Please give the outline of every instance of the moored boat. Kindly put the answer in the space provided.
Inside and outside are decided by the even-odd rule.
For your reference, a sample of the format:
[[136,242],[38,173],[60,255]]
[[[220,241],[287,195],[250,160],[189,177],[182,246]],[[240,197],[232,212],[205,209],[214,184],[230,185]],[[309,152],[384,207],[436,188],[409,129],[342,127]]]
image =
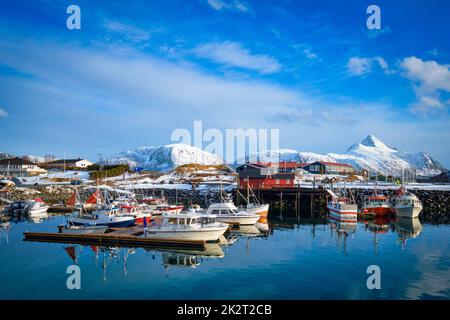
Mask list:
[[108,228],[107,226],[101,225],[68,225],[64,226],[58,226],[58,230],[60,233],[69,234],[79,235],[94,234],[101,234],[105,233]]
[[376,215],[385,215],[394,214],[395,210],[392,206],[390,201],[389,198],[384,195],[379,195],[375,194],[373,195],[365,198],[363,202],[362,212],[365,213],[372,213]]
[[394,206],[396,213],[397,217],[412,218],[417,218],[422,210],[423,207],[421,202],[416,195],[406,190],[406,188],[402,185],[398,191],[397,189],[396,195],[394,201]]
[[358,207],[354,198],[350,192],[350,197],[346,197],[346,190],[345,188],[341,190],[340,189],[339,194],[336,194],[330,190],[328,190],[332,197],[331,201],[328,202],[327,207],[330,213],[330,218],[343,222],[352,222],[357,220]]
[[185,213],[181,214],[173,213],[164,213],[162,216],[164,221],[159,225],[151,225],[145,228],[142,237],[154,239],[165,240],[217,241],[225,232],[228,228],[227,224],[215,222],[215,216],[208,216],[208,221],[205,222],[201,214],[193,213]]
[[247,212],[239,209],[231,202],[212,203],[208,208],[205,215],[213,215],[217,216],[217,220],[220,221],[231,224],[242,225],[254,225],[260,218],[260,216],[256,214]]
[[22,200],[14,202],[4,209],[4,212],[13,215],[26,215],[30,217],[38,217],[46,214],[49,207],[40,199],[38,198],[33,200]]
[[175,205],[163,204],[159,204],[161,205],[157,205],[154,211],[154,214],[173,213],[179,213],[183,210],[184,206],[182,205]]
[[97,226],[120,227],[128,227],[133,225],[135,220],[134,216],[120,214],[119,208],[115,207],[110,208],[103,208],[95,210],[88,214],[80,214],[76,217],[71,217],[67,219],[69,223],[76,226],[93,225]]

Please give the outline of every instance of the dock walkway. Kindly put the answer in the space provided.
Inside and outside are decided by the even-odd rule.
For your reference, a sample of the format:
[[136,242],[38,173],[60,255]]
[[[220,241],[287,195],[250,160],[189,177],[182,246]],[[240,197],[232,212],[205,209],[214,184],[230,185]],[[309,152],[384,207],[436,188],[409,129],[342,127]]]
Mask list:
[[46,232],[24,232],[24,241],[59,243],[73,243],[93,245],[126,247],[165,248],[172,247],[181,248],[206,250],[205,241],[175,240],[159,240],[140,237],[142,234],[142,228],[131,228],[129,229],[112,229],[112,231],[104,234],[92,234],[82,235]]

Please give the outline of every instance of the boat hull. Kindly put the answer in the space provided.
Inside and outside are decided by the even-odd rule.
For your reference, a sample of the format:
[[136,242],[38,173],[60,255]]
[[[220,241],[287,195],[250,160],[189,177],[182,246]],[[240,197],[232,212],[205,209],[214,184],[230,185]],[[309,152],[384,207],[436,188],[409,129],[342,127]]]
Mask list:
[[100,226],[102,227],[90,228],[79,228],[81,229],[74,228],[65,228],[61,230],[61,233],[66,234],[82,235],[93,234],[104,234],[108,228],[107,226]]
[[261,217],[266,217],[268,216],[269,208],[269,204],[263,204],[265,205],[254,206],[245,208],[245,211],[248,213],[252,214],[256,214],[260,216]]
[[217,221],[223,222],[231,224],[242,225],[254,225],[260,219],[260,215],[245,216],[235,215],[237,216],[231,215],[219,215],[221,216],[217,216]]
[[26,211],[26,214],[30,217],[40,217],[47,214],[48,207],[42,207],[44,208],[34,209]]
[[364,213],[372,213],[376,215],[387,215],[394,214],[396,210],[390,207],[370,207],[364,209]]
[[422,210],[423,209],[422,207],[412,206],[396,206],[395,208],[396,214],[398,217],[411,218],[417,218]]
[[216,241],[224,234],[228,227],[223,227],[221,228],[216,228],[208,230],[165,230],[151,229],[151,228],[144,232],[143,236],[150,239],[167,240],[177,240],[200,241]]
[[357,208],[353,209],[338,210],[331,205],[328,205],[327,207],[330,213],[330,218],[337,221],[344,222],[352,222],[357,221]]
[[118,227],[129,227],[133,225],[134,225],[134,218],[116,220],[114,219],[110,221],[101,220],[85,219],[79,218],[75,218],[68,221],[75,226],[81,226],[88,225],[97,226]]

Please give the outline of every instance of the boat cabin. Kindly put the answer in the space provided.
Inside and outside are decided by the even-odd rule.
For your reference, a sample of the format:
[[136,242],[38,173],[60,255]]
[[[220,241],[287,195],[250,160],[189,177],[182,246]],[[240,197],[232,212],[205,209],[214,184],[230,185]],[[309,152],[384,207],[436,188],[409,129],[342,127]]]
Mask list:
[[233,203],[217,203],[215,204],[211,204],[208,209],[207,212],[208,215],[219,215],[228,214],[226,215],[233,214],[237,214],[240,212],[239,211]]

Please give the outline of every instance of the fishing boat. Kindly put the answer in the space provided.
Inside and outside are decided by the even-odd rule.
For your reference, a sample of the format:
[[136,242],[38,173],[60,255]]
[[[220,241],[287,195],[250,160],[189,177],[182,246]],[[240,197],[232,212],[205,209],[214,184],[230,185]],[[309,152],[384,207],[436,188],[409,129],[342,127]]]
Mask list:
[[389,198],[386,196],[378,193],[376,184],[373,191],[373,194],[363,199],[362,210],[362,214],[374,214],[377,216],[389,215],[395,213],[395,209],[393,208]]
[[155,210],[158,205],[162,205],[167,204],[167,200],[164,198],[160,198],[153,196],[149,196],[147,197],[143,197],[141,201],[146,204],[151,208],[149,209]]
[[121,207],[120,205],[121,213],[121,214],[130,216],[134,217],[135,221],[135,224],[142,225],[144,225],[149,224],[152,218],[152,210],[149,210],[146,206],[138,205],[122,205]]
[[260,216],[261,217],[266,217],[268,216],[269,208],[269,204],[261,204],[259,200],[250,186],[248,180],[247,181],[247,194],[245,198],[238,190],[238,194],[242,196],[245,200],[246,202],[246,206],[242,209],[244,210],[248,213],[252,214],[256,214]]
[[357,220],[357,216],[358,210],[357,204],[351,192],[349,192],[350,196],[346,196],[347,190],[345,187],[342,189],[340,189],[338,194],[337,194],[330,190],[328,190],[332,197],[331,201],[328,202],[327,207],[330,213],[330,218],[336,220],[343,222],[352,222]]
[[184,206],[182,205],[175,205],[163,204],[159,204],[161,205],[157,205],[154,211],[154,214],[173,213],[179,213],[183,210]]
[[167,240],[178,240],[217,241],[225,232],[228,228],[227,224],[216,222],[214,216],[208,216],[208,221],[205,221],[201,215],[196,213],[185,213],[181,214],[173,213],[165,213],[162,215],[163,219],[161,225],[152,224],[149,226],[144,228],[144,234],[141,236],[152,239]]
[[212,215],[217,216],[217,220],[220,221],[231,224],[240,225],[254,225],[260,218],[260,216],[256,214],[247,212],[239,209],[230,201],[227,202],[213,203],[208,208],[205,214],[208,215]]
[[100,192],[98,186],[97,189],[91,196],[88,201],[91,205],[95,201],[96,209],[91,212],[88,212],[82,208],[73,212],[72,217],[67,218],[68,224],[78,226],[87,226],[85,225],[94,226],[121,227],[128,227],[133,225],[135,220],[135,216],[128,214],[124,214],[118,206],[111,202],[108,203],[108,197],[106,188],[104,191],[104,197]]
[[106,207],[95,210],[90,213],[84,213],[80,209],[79,215],[74,217],[70,217],[67,219],[70,224],[77,226],[83,226],[88,225],[114,227],[128,227],[134,225],[135,217],[131,215],[125,215],[120,213],[120,209],[117,207],[111,206],[113,207]]
[[108,228],[107,226],[101,225],[64,225],[59,225],[58,228],[59,233],[70,234],[78,235],[95,234],[104,234]]
[[403,184],[396,192],[394,200],[394,207],[397,217],[413,218],[417,218],[422,210],[423,207],[421,202],[416,195],[406,190],[406,188]]

